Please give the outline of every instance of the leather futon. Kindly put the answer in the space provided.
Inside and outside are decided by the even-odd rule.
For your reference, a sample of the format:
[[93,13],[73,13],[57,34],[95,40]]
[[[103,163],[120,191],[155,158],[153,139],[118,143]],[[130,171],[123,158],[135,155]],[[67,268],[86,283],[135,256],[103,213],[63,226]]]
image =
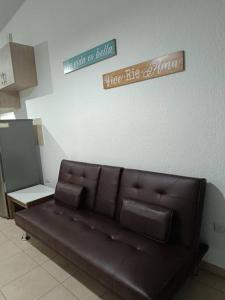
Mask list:
[[40,240],[81,268],[126,300],[159,300],[170,299],[175,292],[193,270],[199,262],[201,249],[199,239],[204,196],[206,181],[202,179],[193,178],[115,167],[63,160],[61,164],[58,181],[53,199],[16,213],[15,218],[16,224],[32,235]]

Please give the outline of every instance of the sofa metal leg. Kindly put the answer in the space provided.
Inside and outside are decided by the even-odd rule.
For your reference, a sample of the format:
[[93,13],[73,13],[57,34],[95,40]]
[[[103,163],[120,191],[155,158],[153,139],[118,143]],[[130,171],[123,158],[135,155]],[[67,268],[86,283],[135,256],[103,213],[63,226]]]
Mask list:
[[193,276],[198,276],[199,274],[199,270],[200,268],[198,264],[194,269],[193,272]]
[[30,239],[30,237],[28,233],[27,232],[23,232],[21,239],[22,241],[26,241]]

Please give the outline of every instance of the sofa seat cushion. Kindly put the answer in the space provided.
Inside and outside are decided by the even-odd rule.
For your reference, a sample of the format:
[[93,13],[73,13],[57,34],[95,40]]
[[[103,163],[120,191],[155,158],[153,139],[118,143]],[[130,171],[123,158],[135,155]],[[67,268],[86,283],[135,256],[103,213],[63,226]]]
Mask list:
[[153,300],[164,299],[160,297],[174,286],[174,281],[178,280],[182,276],[187,275],[191,262],[191,253],[184,247],[168,244],[162,245],[130,231],[125,229],[121,228],[119,224],[108,218],[86,210],[81,210],[73,211],[65,207],[59,206],[53,200],[16,213],[15,219],[17,224],[47,244],[73,262],[97,278],[104,284],[116,292],[120,289],[120,294],[126,299],[133,300],[138,299]]

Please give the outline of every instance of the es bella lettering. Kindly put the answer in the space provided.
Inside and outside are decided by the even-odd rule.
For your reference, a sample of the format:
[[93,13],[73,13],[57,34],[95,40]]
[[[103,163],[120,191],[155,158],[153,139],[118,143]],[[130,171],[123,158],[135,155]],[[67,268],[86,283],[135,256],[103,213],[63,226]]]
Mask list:
[[116,40],[114,39],[82,53],[71,58],[63,62],[64,70],[64,74],[66,74],[79,69],[98,62],[116,55],[117,54],[116,49]]

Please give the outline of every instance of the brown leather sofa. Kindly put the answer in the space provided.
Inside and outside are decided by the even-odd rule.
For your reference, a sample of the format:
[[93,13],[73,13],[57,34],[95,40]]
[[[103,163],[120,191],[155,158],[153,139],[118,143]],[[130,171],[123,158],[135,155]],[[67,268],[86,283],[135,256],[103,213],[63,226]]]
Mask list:
[[200,244],[199,239],[203,204],[206,181],[202,179],[193,178],[99,165],[64,160],[61,164],[58,182],[54,199],[19,212],[15,216],[16,223],[26,231],[51,247],[59,253],[96,278],[103,284],[127,300],[160,300],[171,299],[172,296],[197,265],[206,249]]

